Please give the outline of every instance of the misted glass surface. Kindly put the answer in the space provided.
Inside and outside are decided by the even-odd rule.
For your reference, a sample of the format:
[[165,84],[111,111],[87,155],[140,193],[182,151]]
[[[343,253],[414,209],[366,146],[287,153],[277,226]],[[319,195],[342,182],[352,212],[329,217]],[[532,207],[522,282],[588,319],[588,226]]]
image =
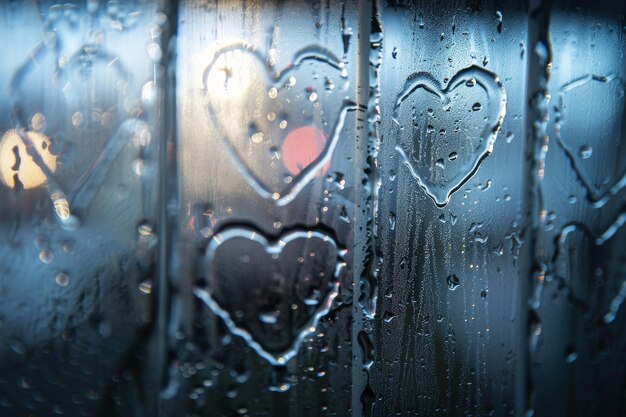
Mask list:
[[621,416],[626,414],[626,324],[622,305],[626,295],[626,218],[625,7],[621,2],[423,1],[246,0],[158,2],[138,1],[17,1],[0,3],[0,226],[0,416]]
[[147,350],[146,342],[153,315],[152,287],[156,276],[155,266],[157,194],[156,181],[160,103],[161,26],[166,20],[151,3],[111,2],[99,5],[97,1],[79,4],[44,2],[3,2],[0,6],[0,35],[3,61],[0,67],[0,243],[0,415],[132,415],[141,401],[141,387],[149,382],[150,371],[140,360]]

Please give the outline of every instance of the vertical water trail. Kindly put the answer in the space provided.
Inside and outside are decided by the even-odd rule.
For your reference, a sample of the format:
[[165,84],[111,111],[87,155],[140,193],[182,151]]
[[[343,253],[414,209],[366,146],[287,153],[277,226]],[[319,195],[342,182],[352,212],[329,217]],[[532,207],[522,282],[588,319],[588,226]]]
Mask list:
[[164,417],[167,412],[164,404],[165,398],[161,393],[165,391],[169,383],[168,378],[170,366],[168,362],[168,324],[170,316],[170,298],[171,290],[169,282],[172,249],[176,230],[176,217],[171,209],[171,202],[176,203],[177,187],[176,146],[176,53],[178,18],[178,6],[173,2],[168,4],[166,12],[169,17],[167,26],[162,33],[161,41],[162,47],[165,52],[161,64],[161,70],[159,102],[157,108],[163,110],[163,114],[159,114],[160,119],[165,121],[160,126],[158,134],[159,144],[157,152],[158,168],[157,191],[158,211],[157,216],[159,228],[158,254],[155,321],[156,347],[156,381],[154,385],[158,388],[155,400],[156,410],[152,410],[155,416]]
[[541,293],[547,272],[543,233],[546,217],[542,186],[545,169],[545,159],[549,144],[548,128],[550,98],[549,83],[552,64],[552,54],[549,33],[551,2],[530,0],[529,5],[530,14],[528,43],[532,51],[528,58],[528,89],[529,105],[527,119],[527,148],[528,169],[527,173],[528,193],[526,201],[527,215],[529,226],[526,250],[529,258],[529,265],[525,275],[529,278],[524,297],[527,301],[522,330],[521,345],[520,375],[518,379],[518,415],[534,416],[534,376],[532,371],[536,347],[541,331],[541,323],[538,311]]
[[353,329],[353,339],[359,347],[353,367],[353,391],[352,406],[353,414],[368,417],[373,415],[376,396],[370,384],[369,377],[370,369],[375,357],[374,346],[371,336],[376,309],[378,282],[381,258],[377,244],[378,194],[381,183],[378,172],[378,154],[380,143],[380,109],[379,105],[380,89],[380,67],[382,62],[383,44],[383,31],[378,2],[373,0],[370,7],[364,7],[361,15],[362,27],[370,29],[368,34],[363,33],[359,44],[361,61],[359,86],[361,90],[361,96],[367,104],[366,123],[367,129],[366,138],[366,151],[363,180],[364,190],[364,205],[365,237],[362,270],[358,281],[354,308],[355,322]]

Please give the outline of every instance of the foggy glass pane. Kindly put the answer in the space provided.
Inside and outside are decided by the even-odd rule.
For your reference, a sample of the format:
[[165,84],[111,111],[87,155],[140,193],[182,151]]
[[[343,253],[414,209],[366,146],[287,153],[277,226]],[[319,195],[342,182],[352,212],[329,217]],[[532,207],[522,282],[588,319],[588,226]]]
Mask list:
[[371,373],[373,391],[381,399],[375,403],[373,415],[505,415],[514,411],[520,333],[523,328],[523,268],[527,260],[519,255],[527,222],[523,206],[527,193],[524,184],[525,113],[527,18],[521,5],[509,4],[506,10],[487,2],[470,7],[447,4],[436,6],[428,2],[417,2],[407,6],[388,5],[380,11],[385,32],[380,78],[381,107],[379,173],[378,247],[381,267],[379,300],[373,333],[375,360]]
[[0,2],[0,340],[0,416],[596,416],[626,415],[626,324],[622,305],[626,295],[626,223],[625,6],[623,2],[525,1],[315,0],[53,1]]
[[190,413],[226,415],[309,415],[345,413],[352,396],[350,377],[353,351],[352,318],[357,306],[353,302],[353,283],[366,230],[358,230],[365,194],[361,183],[367,149],[366,105],[361,104],[360,82],[367,70],[360,62],[358,33],[363,33],[358,6],[296,1],[277,4],[257,1],[200,5],[186,1],[179,6],[178,35],[186,41],[178,44],[177,77],[177,127],[179,206],[176,227],[180,242],[173,255],[176,267],[172,272],[180,289],[172,301],[172,325],[180,341],[176,351],[185,366],[172,370],[179,397]]
[[535,315],[531,340],[531,393],[538,415],[570,416],[619,415],[625,413],[624,382],[626,343],[624,314],[619,310],[626,295],[624,267],[626,242],[623,231],[626,164],[624,102],[624,80],[626,75],[623,6],[607,5],[591,7],[552,6],[549,39],[552,50],[552,68],[548,85],[551,95],[547,133],[550,138],[545,158],[538,227],[542,229],[537,244],[537,258],[544,266],[535,279],[530,306]]
[[3,62],[0,68],[0,288],[0,415],[80,415],[113,414],[141,400],[135,397],[143,384],[141,356],[146,352],[144,335],[152,324],[152,290],[156,277],[157,213],[157,169],[159,145],[161,27],[165,18],[153,4],[128,2],[78,5],[43,2],[3,2],[0,6],[0,34]]

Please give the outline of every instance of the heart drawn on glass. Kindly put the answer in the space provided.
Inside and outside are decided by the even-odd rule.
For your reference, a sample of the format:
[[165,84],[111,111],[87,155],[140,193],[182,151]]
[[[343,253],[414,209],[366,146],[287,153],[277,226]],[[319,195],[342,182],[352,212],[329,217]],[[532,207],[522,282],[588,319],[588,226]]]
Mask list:
[[556,121],[556,138],[570,160],[576,174],[586,190],[588,199],[597,206],[601,206],[626,185],[625,143],[622,139],[623,131],[622,127],[625,105],[624,82],[614,74],[604,75],[592,75],[588,74],[564,84],[559,91],[558,111]]
[[[1,181],[7,186],[16,190],[35,189],[44,185],[52,200],[56,218],[64,228],[75,228],[79,219],[74,214],[83,215],[103,182],[116,158],[133,138],[138,143],[140,135],[149,136],[149,125],[135,116],[141,112],[131,91],[131,75],[119,58],[98,45],[84,44],[68,58],[63,68],[56,68],[55,49],[44,40],[34,48],[31,56],[15,71],[9,87],[13,100],[13,110],[18,127],[5,135],[0,146],[0,159],[10,162],[12,171],[4,174]],[[40,94],[47,90],[50,94]]]
[[206,107],[215,129],[222,138],[239,172],[261,197],[272,200],[280,207],[290,203],[306,185],[328,169],[348,112],[357,108],[346,96],[348,90],[347,71],[344,64],[325,48],[310,46],[297,52],[285,69],[277,70],[274,65],[275,53],[265,56],[245,42],[238,42],[219,49],[203,72],[203,81]]
[[247,227],[231,226],[217,234],[209,241],[204,262],[207,288],[196,288],[194,292],[214,313],[222,319],[232,333],[243,338],[248,345],[262,357],[274,365],[283,365],[296,355],[303,339],[316,330],[319,320],[331,310],[340,288],[345,262],[346,251],[338,247],[334,239],[322,231],[312,230],[293,230],[275,238],[266,237],[258,231]]
[[445,88],[427,72],[415,73],[408,78],[402,91],[396,100],[394,120],[399,129],[397,150],[411,174],[430,198],[441,208],[448,203],[451,195],[473,176],[480,164],[492,151],[494,142],[504,119],[506,106],[506,96],[504,88],[496,75],[478,66],[472,66],[458,72],[448,82]]
[[566,289],[568,293],[568,299],[574,306],[582,309],[587,320],[595,323],[602,322],[609,324],[615,320],[626,298],[626,281],[624,277],[625,267],[622,261],[626,256],[625,233],[626,213],[621,213],[602,233],[598,234],[590,230],[586,225],[576,222],[565,225],[556,239],[557,250],[554,255],[552,262],[554,266],[554,277],[560,281],[559,286]]

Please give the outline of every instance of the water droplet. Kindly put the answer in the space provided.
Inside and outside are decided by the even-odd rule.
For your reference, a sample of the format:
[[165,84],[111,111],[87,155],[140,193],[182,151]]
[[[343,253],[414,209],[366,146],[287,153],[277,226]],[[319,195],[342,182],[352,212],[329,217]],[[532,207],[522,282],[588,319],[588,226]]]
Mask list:
[[40,112],[36,112],[31,119],[31,123],[30,124],[31,130],[38,131],[36,132],[41,132],[45,130],[46,126],[46,117]]
[[273,87],[269,90],[268,95],[270,98],[275,99],[277,97],[278,93],[277,89],[274,87]]
[[132,165],[132,169],[134,173],[138,176],[143,176],[145,173],[145,165],[143,159],[138,158],[133,161],[131,165]]
[[83,114],[80,112],[78,111],[72,115],[72,123],[76,128],[81,127],[79,126],[83,124]]
[[388,311],[385,311],[383,315],[383,320],[387,323],[389,323],[396,317],[395,314],[392,313]]
[[278,323],[278,318],[281,312],[277,311],[273,311],[271,312],[270,312],[259,314],[259,319],[262,323],[267,324],[273,325]]
[[394,212],[390,212],[389,215],[390,230],[395,230],[396,226],[396,215]]
[[452,291],[456,290],[460,285],[460,281],[458,277],[454,274],[448,276],[446,280],[447,282],[448,288]]
[[137,232],[142,236],[147,237],[151,236],[154,232],[154,228],[152,224],[148,221],[146,220],[141,222],[140,222],[137,228]]
[[70,211],[69,204],[65,196],[60,193],[55,193],[50,197],[52,197],[55,213],[61,220],[65,221],[69,219],[71,214]]
[[69,284],[70,280],[69,276],[65,273],[61,272],[55,275],[55,282],[61,287],[65,287]]
[[335,84],[334,80],[330,77],[326,77],[325,80],[325,89],[328,91],[330,91],[334,90],[335,86]]
[[46,248],[45,248],[40,251],[39,256],[40,261],[45,264],[51,264],[54,258],[52,251]]
[[162,51],[160,47],[157,43],[150,43],[147,47],[148,57],[149,55],[150,59],[156,62],[160,60],[162,56]]
[[269,388],[270,391],[275,392],[286,392],[291,388],[291,384],[289,383],[282,383],[282,384],[274,386],[275,385],[270,385]]
[[235,365],[234,365],[230,372],[230,376],[232,377],[235,382],[240,384],[244,383],[248,380],[250,375],[247,369],[243,365],[239,364]]
[[472,109],[474,111],[480,111],[482,109],[482,105],[479,103],[477,102],[473,104]]
[[496,19],[498,23],[497,24],[497,29],[498,33],[501,33],[502,31],[503,16],[501,11],[496,11]]
[[449,161],[453,161],[457,159],[458,155],[457,152],[451,152],[448,157]]
[[264,133],[260,132],[256,132],[258,133],[254,133],[250,138],[250,140],[254,143],[258,144],[263,142],[264,138]]
[[[141,95],[141,99],[144,106],[150,106],[154,104],[156,99],[157,93],[156,95],[157,90],[153,81],[148,81],[142,86]],[[98,119],[100,120],[103,118],[101,117]]]
[[139,283],[138,288],[140,292],[144,294],[148,294],[148,295],[152,293],[152,283],[150,280],[146,280]]
[[228,388],[226,392],[226,396],[231,399],[233,399],[237,397],[239,392],[237,388],[234,386],[232,386]]
[[581,158],[582,159],[587,159],[591,157],[593,152],[593,150],[591,146],[587,145],[584,145],[580,147],[579,151],[579,155]]
[[396,47],[394,47],[392,51],[392,58],[395,59],[396,59],[399,51],[400,50]]
[[565,359],[567,363],[571,363],[575,362],[578,356],[577,352],[575,350],[574,346],[570,345],[568,345],[565,351]]

